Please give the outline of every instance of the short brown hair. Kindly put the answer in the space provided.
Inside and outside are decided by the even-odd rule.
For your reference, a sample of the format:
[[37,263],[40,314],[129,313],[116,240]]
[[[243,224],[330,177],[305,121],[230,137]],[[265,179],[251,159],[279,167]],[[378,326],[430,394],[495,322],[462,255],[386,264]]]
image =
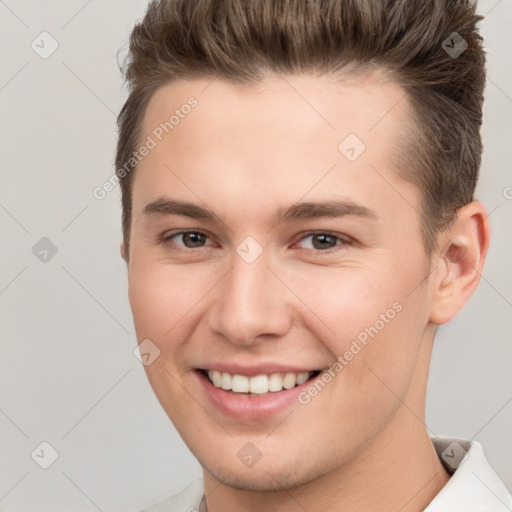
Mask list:
[[158,87],[177,79],[219,77],[239,83],[256,83],[269,73],[336,72],[353,69],[377,68],[391,73],[395,81],[406,91],[412,110],[412,118],[415,128],[406,149],[402,146],[398,160],[401,174],[420,188],[422,195],[423,236],[427,253],[434,251],[438,232],[448,226],[455,217],[457,209],[473,200],[480,165],[482,148],[480,133],[485,75],[485,56],[477,26],[481,18],[476,13],[476,3],[468,0],[152,0],[143,19],[133,28],[124,71],[130,93],[118,117],[119,136],[116,157],[116,167],[122,190],[123,234],[127,257],[132,205],[132,186],[136,164],[126,167],[139,141],[142,121],[149,101]]

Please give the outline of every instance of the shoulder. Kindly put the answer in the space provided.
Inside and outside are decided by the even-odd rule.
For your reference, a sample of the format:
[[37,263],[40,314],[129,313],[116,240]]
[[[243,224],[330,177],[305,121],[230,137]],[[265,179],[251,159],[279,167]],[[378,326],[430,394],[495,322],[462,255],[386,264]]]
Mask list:
[[200,503],[204,492],[204,486],[202,478],[195,481],[179,493],[170,497],[165,500],[146,509],[140,512],[198,512]]

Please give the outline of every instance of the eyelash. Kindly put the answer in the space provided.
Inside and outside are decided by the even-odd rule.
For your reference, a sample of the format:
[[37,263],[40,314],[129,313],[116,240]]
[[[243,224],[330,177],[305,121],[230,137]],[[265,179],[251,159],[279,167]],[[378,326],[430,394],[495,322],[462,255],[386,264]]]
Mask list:
[[317,249],[304,249],[307,250],[312,250],[317,253],[322,254],[330,254],[330,253],[341,249],[341,247],[346,246],[354,245],[354,241],[347,236],[339,234],[334,232],[326,231],[313,231],[301,234],[300,236],[294,244],[304,240],[309,237],[317,235],[325,235],[336,238],[337,242],[335,246],[331,248],[323,250]]
[[211,237],[206,233],[200,230],[181,230],[171,234],[167,233],[163,233],[158,237],[157,243],[159,243],[166,247],[179,251],[182,250],[186,251],[193,250],[203,249],[205,247],[191,248],[176,246],[172,241],[173,239],[181,235],[190,234],[200,234],[206,237],[211,240]]
[[[355,245],[355,241],[345,235],[343,236],[339,234],[328,231],[312,231],[301,234],[293,243],[293,245],[310,237],[316,235],[325,235],[333,237],[337,239],[337,242],[335,246],[331,248],[323,250],[317,249],[303,249],[306,250],[312,250],[319,254],[328,254],[337,250],[342,246]],[[167,248],[177,251],[197,251],[209,246],[202,246],[195,248],[191,248],[174,244],[172,240],[177,237],[187,234],[200,234],[211,240],[211,237],[206,233],[200,230],[183,230],[171,234],[165,233],[161,234],[157,242]]]

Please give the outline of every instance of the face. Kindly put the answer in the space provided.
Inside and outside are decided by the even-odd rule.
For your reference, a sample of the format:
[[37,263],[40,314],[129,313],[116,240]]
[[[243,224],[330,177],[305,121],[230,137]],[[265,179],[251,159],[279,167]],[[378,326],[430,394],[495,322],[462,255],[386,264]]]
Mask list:
[[[161,353],[146,369],[151,385],[167,414],[203,467],[217,479],[233,487],[266,490],[300,485],[354,461],[385,436],[398,436],[408,427],[402,411],[404,399],[421,401],[428,362],[425,347],[430,343],[428,265],[420,229],[420,191],[399,177],[392,161],[396,135],[403,134],[407,119],[407,102],[399,86],[372,75],[355,81],[302,75],[283,78],[269,76],[258,85],[238,86],[217,79],[174,82],[158,90],[147,107],[141,142],[151,139],[156,143],[138,165],[134,181],[129,263],[129,294],[139,343],[149,338]],[[161,127],[175,113],[172,129]]]

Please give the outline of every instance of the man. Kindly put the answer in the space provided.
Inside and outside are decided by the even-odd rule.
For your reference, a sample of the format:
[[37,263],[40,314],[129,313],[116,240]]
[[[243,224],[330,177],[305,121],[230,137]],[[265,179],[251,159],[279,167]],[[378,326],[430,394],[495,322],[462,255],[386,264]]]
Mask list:
[[131,93],[120,115],[116,168],[123,192],[123,256],[128,264],[130,302],[141,350],[150,355],[145,366],[150,383],[170,419],[203,468],[203,479],[149,511],[207,510],[211,512],[260,511],[426,511],[511,510],[511,498],[484,458],[479,443],[429,438],[424,420],[426,382],[436,327],[451,320],[469,299],[478,284],[489,243],[489,225],[484,207],[473,198],[481,156],[480,128],[484,81],[484,57],[473,3],[435,0],[171,0],[150,3],[145,19],[133,29],[126,75]]

